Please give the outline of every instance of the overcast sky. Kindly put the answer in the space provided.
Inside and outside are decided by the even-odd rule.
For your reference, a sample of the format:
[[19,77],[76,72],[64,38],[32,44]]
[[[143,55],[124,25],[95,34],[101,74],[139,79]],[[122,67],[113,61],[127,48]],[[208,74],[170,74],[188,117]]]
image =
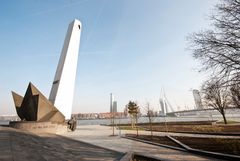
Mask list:
[[159,111],[159,99],[161,88],[164,88],[167,98],[176,110],[182,110],[187,107],[193,109],[194,103],[191,89],[199,88],[205,77],[197,72],[199,65],[191,56],[191,51],[187,50],[187,43],[186,38],[190,33],[199,31],[210,27],[209,16],[217,0],[93,0],[54,0],[50,1],[34,0],[8,1],[1,1],[0,20],[0,114],[16,114],[11,94],[12,89],[23,96],[30,80],[48,98],[57,65],[60,55],[68,25],[75,18],[82,22],[82,31],[73,108],[73,113],[98,112],[109,112],[109,94],[113,92],[118,103],[118,110],[122,111],[129,100],[136,100],[142,107],[148,100],[154,109]]

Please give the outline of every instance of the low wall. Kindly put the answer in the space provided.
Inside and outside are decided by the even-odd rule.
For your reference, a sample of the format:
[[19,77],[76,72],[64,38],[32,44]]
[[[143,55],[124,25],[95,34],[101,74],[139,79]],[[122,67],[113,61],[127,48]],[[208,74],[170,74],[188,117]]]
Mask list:
[[60,124],[49,122],[44,122],[26,121],[11,121],[10,123],[9,121],[9,126],[14,128],[23,130],[28,131],[35,133],[54,133],[54,134],[58,133],[62,133],[67,131],[67,125],[65,124]]

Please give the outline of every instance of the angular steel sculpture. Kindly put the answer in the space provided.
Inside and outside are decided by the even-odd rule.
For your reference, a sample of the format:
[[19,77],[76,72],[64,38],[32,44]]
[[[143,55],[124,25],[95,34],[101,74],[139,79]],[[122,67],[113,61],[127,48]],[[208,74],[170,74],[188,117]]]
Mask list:
[[62,50],[60,58],[52,86],[49,98],[50,103],[51,102],[62,112],[66,119],[70,119],[71,118],[73,99],[75,82],[77,66],[79,48],[80,44],[80,38],[81,30],[82,26],[80,21],[75,19],[71,24],[70,22]]
[[65,122],[65,118],[63,114],[55,107],[53,105],[32,83],[29,83],[27,90],[24,97],[21,96],[14,92],[12,92],[12,94],[14,101],[17,113],[21,120],[28,121],[37,121],[41,122],[42,121],[47,121],[59,123],[63,123]]

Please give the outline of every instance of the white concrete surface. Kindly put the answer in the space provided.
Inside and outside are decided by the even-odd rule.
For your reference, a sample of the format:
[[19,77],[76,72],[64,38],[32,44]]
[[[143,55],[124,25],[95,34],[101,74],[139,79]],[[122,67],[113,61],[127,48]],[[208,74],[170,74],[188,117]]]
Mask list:
[[73,99],[75,82],[77,66],[78,59],[78,55],[80,43],[80,39],[81,31],[82,26],[80,21],[75,19],[71,24],[70,22],[64,44],[60,58],[55,76],[50,94],[49,99],[58,109],[65,117],[65,119],[69,119],[71,118]]

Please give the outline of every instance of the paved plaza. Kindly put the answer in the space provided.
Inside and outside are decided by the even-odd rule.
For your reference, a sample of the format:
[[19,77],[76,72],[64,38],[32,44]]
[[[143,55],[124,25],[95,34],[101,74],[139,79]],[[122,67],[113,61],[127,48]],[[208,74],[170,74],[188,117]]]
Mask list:
[[[81,161],[85,160],[90,161],[98,161],[102,160],[106,161],[119,160],[126,154],[124,153],[132,152],[143,155],[156,157],[166,161],[172,160],[197,161],[201,161],[218,160],[215,159],[197,155],[191,153],[153,145],[131,140],[120,137],[120,134],[123,135],[127,132],[114,129],[117,136],[111,136],[112,132],[112,128],[107,126],[93,125],[86,125],[84,126],[78,126],[76,131],[72,132],[66,132],[58,135],[52,134],[35,134],[7,127],[0,126],[0,160],[3,161],[42,161],[69,160],[73,161],[77,160]],[[147,134],[146,130],[138,132],[141,133]],[[164,135],[162,132],[157,135]]]
[[82,142],[73,140],[68,138],[56,135],[50,134],[45,134],[37,135],[10,128],[0,126],[0,161],[57,161],[61,160],[65,161],[105,161],[120,160],[124,154],[118,152],[107,149]]
[[[64,135],[71,138],[99,146],[111,149],[117,151],[125,153],[126,152],[137,152],[137,153],[160,158],[164,160],[183,160],[187,161],[187,160],[191,161],[193,160],[197,161],[214,160],[218,160],[216,159],[210,158],[202,156],[192,154],[187,152],[175,150],[168,148],[161,147],[148,144],[123,138],[119,136],[110,136],[112,133],[112,128],[107,126],[93,125],[81,125],[83,126],[78,126],[76,131],[72,132],[65,133]],[[119,134],[123,135],[127,132],[123,131],[115,130],[115,134]],[[150,132],[146,132],[140,131],[140,133],[144,133],[146,134]]]

